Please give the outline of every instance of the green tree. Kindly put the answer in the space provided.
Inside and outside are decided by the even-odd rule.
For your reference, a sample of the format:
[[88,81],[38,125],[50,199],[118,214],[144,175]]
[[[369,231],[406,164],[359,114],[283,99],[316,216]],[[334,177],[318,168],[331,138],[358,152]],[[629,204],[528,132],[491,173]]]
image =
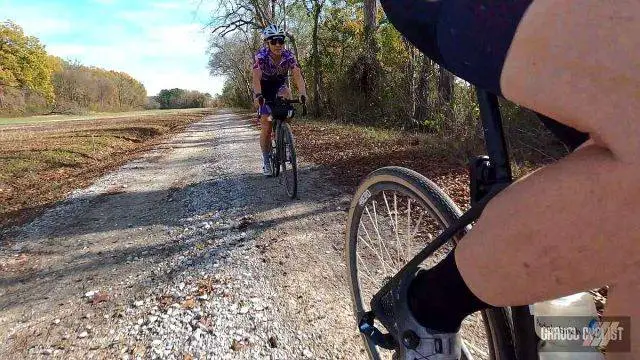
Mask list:
[[23,29],[12,21],[5,21],[0,24],[0,86],[20,88],[34,92],[43,96],[51,103],[54,99],[54,90],[51,79],[55,64],[46,52],[44,47],[37,38],[25,35]]
[[213,106],[213,97],[208,93],[202,93],[198,91],[175,88],[173,89],[162,89],[157,96],[152,100],[158,104],[159,108],[166,109],[195,108],[204,108]]

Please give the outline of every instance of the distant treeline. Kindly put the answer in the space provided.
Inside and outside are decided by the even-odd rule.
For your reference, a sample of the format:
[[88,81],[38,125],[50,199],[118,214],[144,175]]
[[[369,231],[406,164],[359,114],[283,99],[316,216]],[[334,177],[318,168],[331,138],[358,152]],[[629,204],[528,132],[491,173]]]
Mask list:
[[26,35],[20,26],[10,21],[0,22],[0,115],[10,116],[59,113],[76,114],[92,111],[113,112],[139,109],[209,107],[213,102],[211,95],[182,89],[162,90],[158,96],[149,97],[143,84],[126,73],[102,69],[64,60],[48,54],[43,44],[35,37]]
[[25,35],[21,27],[10,21],[0,22],[0,113],[7,115],[58,113],[76,113],[88,111],[121,111],[145,107],[146,91],[143,85],[126,73],[85,66],[78,63],[66,61],[48,54],[44,47],[36,37]]
[[173,89],[162,89],[157,96],[149,97],[147,108],[164,109],[200,108],[214,107],[214,98],[208,93],[203,93],[196,91],[175,88]]

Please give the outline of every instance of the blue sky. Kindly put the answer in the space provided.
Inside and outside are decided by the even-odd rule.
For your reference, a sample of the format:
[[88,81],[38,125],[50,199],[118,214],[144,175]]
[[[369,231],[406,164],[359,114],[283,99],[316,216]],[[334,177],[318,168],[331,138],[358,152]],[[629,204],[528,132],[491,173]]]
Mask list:
[[212,93],[222,92],[223,78],[211,77],[206,66],[208,58],[206,54],[207,36],[202,24],[207,21],[209,9],[216,0],[193,0],[0,0],[0,20],[11,19],[24,28],[26,33],[39,38],[49,53],[67,59],[79,60],[82,64],[126,72],[143,83],[149,95],[155,95],[160,89],[177,87]]

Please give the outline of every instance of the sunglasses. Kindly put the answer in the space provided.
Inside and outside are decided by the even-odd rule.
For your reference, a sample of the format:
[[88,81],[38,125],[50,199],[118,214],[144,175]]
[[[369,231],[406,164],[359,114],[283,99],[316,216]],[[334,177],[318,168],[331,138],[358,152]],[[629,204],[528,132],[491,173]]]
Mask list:
[[281,44],[279,45],[284,45],[285,43],[285,39],[282,37],[276,37],[278,38],[273,38],[269,40],[269,43],[272,45]]

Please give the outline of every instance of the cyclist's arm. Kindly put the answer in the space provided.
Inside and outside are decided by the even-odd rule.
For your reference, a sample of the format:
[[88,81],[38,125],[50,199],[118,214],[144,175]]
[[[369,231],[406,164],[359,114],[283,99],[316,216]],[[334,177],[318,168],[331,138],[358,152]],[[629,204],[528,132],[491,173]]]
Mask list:
[[254,67],[252,73],[252,81],[254,93],[253,95],[257,94],[262,93],[261,84],[260,79],[261,81],[262,76],[262,72],[260,68],[258,68]]
[[303,96],[301,95],[307,96],[306,87],[305,81],[301,71],[300,67],[296,66],[291,70],[299,95]]

